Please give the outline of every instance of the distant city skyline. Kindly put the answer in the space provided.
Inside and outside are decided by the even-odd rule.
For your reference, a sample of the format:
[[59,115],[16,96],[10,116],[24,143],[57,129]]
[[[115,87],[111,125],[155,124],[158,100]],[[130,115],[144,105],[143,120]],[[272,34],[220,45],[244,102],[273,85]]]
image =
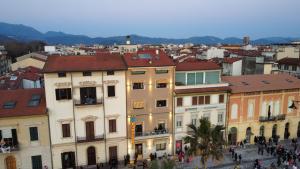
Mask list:
[[122,1],[114,0],[53,0],[28,0],[24,1],[14,0],[2,0],[0,14],[0,22],[4,22],[31,26],[42,32],[53,31],[61,31],[66,33],[86,35],[92,37],[105,37],[132,34],[136,34],[144,36],[171,38],[186,38],[194,36],[216,36],[221,38],[250,36],[253,39],[276,36],[289,37],[300,37],[300,22],[299,11],[300,1],[298,0],[237,0],[187,0],[183,1],[177,0],[126,0]]

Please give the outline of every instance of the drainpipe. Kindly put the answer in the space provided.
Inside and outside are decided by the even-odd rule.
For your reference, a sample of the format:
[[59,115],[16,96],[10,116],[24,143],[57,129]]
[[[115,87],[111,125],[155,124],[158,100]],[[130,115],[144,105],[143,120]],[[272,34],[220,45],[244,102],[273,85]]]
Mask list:
[[229,98],[230,92],[229,91],[225,92],[227,93],[226,105],[226,109],[225,124],[225,139],[226,143],[227,143],[225,147],[228,145],[228,126],[229,120],[228,122],[229,116]]
[[52,141],[50,131],[51,133],[50,129],[50,125],[49,112],[47,107],[46,110],[46,111],[48,123],[48,135],[49,133],[48,137],[49,135],[50,147],[50,152],[51,158],[50,156],[51,160],[51,168],[53,169],[53,163],[54,165],[53,161],[52,148]]
[[106,126],[105,111],[105,106],[104,91],[104,85],[103,81],[104,83],[103,76],[104,78],[103,73],[102,71],[102,90],[103,104],[103,113],[104,127],[104,137],[105,151],[105,162],[107,162],[107,148],[106,133]]
[[74,127],[74,131],[75,147],[75,152],[76,150],[75,154],[76,162],[76,166],[78,166],[78,162],[77,149],[78,151],[77,144],[77,138],[76,125],[75,110],[74,112],[75,108],[73,96],[74,96],[73,84],[73,81],[72,72],[70,73],[71,77],[71,81],[72,87],[71,89],[72,93],[72,109],[73,113]]

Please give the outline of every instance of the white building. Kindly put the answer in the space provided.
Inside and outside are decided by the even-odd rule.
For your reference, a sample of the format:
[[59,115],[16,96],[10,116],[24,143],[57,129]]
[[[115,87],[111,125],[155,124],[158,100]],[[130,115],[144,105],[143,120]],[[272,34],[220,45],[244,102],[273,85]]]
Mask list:
[[127,153],[127,142],[126,127],[127,123],[126,112],[126,97],[125,76],[126,66],[121,56],[112,54],[102,54],[104,55],[82,56],[55,56],[49,57],[45,65],[44,72],[47,106],[49,113],[49,117],[50,133],[52,145],[53,167],[55,169],[72,167],[77,166],[94,165],[108,162],[113,159],[122,160]]
[[227,93],[229,90],[228,84],[221,82],[221,69],[216,63],[208,61],[186,60],[185,62],[177,63],[176,67],[175,84],[175,94],[174,99],[175,119],[174,123],[175,137],[175,142],[174,147],[176,153],[184,149],[184,144],[183,139],[187,134],[190,129],[186,126],[189,124],[194,124],[198,127],[200,118],[208,118],[210,122],[214,125],[225,125],[226,111]]
[[4,46],[0,46],[0,76],[6,74],[4,73],[8,73],[10,70],[11,60],[9,56],[7,56],[7,51],[6,51]]
[[236,57],[234,58],[224,58],[222,63],[223,75],[232,76],[237,76],[242,75],[242,59]]
[[206,59],[208,60],[214,58],[224,58],[224,55],[225,49],[223,49],[215,47],[210,47],[210,48],[202,52],[201,55],[196,56],[200,59]]

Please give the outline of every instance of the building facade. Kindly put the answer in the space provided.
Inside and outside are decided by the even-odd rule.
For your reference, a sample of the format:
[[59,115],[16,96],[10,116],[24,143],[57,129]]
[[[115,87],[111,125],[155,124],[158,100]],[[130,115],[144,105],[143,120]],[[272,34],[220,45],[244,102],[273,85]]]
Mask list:
[[125,54],[124,58],[128,67],[126,84],[127,88],[127,102],[128,124],[128,149],[131,159],[137,157],[147,159],[150,154],[157,154],[157,158],[165,155],[172,154],[172,146],[173,140],[172,136],[173,130],[173,107],[172,92],[174,87],[173,83],[174,69],[174,64],[171,58],[168,57],[163,51],[157,50],[143,50],[136,53],[129,53]]
[[9,56],[7,56],[7,51],[6,51],[4,46],[0,46],[0,76],[5,74],[9,72],[11,70],[10,66],[11,64],[11,60]]
[[102,54],[104,55],[84,56],[51,56],[47,61],[44,68],[44,73],[47,107],[49,111],[49,121],[52,146],[53,167],[54,169],[74,167],[75,166],[90,166],[109,162],[112,160],[122,160],[127,153],[127,144],[126,129],[127,125],[126,110],[126,89],[125,82],[126,66],[121,56],[113,54]]
[[221,125],[225,127],[226,113],[227,93],[229,92],[229,88],[227,83],[221,82],[221,69],[216,63],[209,61],[202,61],[194,59],[192,60],[187,60],[180,63],[176,63],[176,68],[174,98],[174,108],[175,112],[174,131],[175,135],[174,136],[175,144],[173,145],[176,153],[184,150],[184,137],[188,135],[189,130],[188,125],[191,124],[198,126],[200,125],[199,120],[202,118],[206,118],[210,121],[212,125]]
[[230,83],[231,92],[228,104],[227,125],[228,142],[231,144],[235,144],[238,142],[245,141],[248,143],[254,143],[254,136],[265,136],[266,139],[273,138],[286,139],[300,137],[300,118],[299,109],[290,107],[300,99],[300,80],[292,76],[285,74],[279,74],[277,75],[253,75],[229,77],[223,77],[223,81]]
[[0,169],[15,169],[19,168],[26,169],[40,169],[44,167],[52,168],[51,162],[50,141],[49,136],[48,119],[46,109],[45,97],[43,89],[20,89],[16,90],[1,90],[0,95],[6,97],[0,97],[0,163]]

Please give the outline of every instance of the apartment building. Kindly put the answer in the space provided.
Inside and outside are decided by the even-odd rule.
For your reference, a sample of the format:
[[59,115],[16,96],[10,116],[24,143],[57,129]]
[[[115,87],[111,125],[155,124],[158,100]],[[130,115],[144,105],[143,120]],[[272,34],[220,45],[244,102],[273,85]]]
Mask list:
[[270,75],[254,75],[236,76],[228,77],[230,76],[223,77],[223,81],[230,83],[231,93],[229,98],[228,107],[227,124],[229,144],[235,145],[236,143],[244,140],[249,143],[254,143],[254,136],[265,136],[267,140],[272,137],[281,139],[295,138],[300,136],[300,116],[299,107],[296,102],[300,100],[300,80],[292,76],[285,74]]
[[184,143],[183,138],[188,135],[189,130],[188,125],[193,124],[199,127],[200,123],[199,120],[202,118],[206,118],[214,125],[220,125],[225,126],[226,114],[226,106],[228,93],[230,90],[227,83],[221,82],[221,67],[217,64],[211,61],[206,61],[194,59],[189,59],[182,62],[176,64],[176,68],[174,98],[175,122],[174,120],[175,140],[174,148],[177,154],[184,149]]
[[280,73],[286,73],[297,77],[300,78],[300,55],[299,58],[288,58],[290,57],[283,58],[277,61],[278,67],[278,68],[277,72]]
[[15,90],[1,90],[0,93],[0,161],[0,169],[40,169],[44,167],[52,168],[51,161],[51,157],[49,133],[47,112],[45,100],[44,89],[19,89]]
[[122,160],[127,153],[127,142],[126,131],[127,127],[126,106],[126,81],[125,77],[127,68],[120,55],[106,53],[101,55],[73,56],[52,56],[48,58],[44,68],[44,75],[47,106],[49,113],[49,117],[50,133],[52,145],[53,169],[68,168],[78,166],[94,166],[101,163],[106,163],[112,160]]
[[174,86],[174,64],[171,58],[164,52],[160,50],[151,49],[147,50],[140,50],[135,53],[127,53],[124,55],[124,59],[128,67],[126,83],[127,94],[128,134],[128,151],[132,160],[136,156],[141,157],[145,159],[149,158],[149,154],[156,154],[158,158],[164,155],[172,154],[172,148],[173,140],[172,136],[173,130],[173,107],[172,94]]

